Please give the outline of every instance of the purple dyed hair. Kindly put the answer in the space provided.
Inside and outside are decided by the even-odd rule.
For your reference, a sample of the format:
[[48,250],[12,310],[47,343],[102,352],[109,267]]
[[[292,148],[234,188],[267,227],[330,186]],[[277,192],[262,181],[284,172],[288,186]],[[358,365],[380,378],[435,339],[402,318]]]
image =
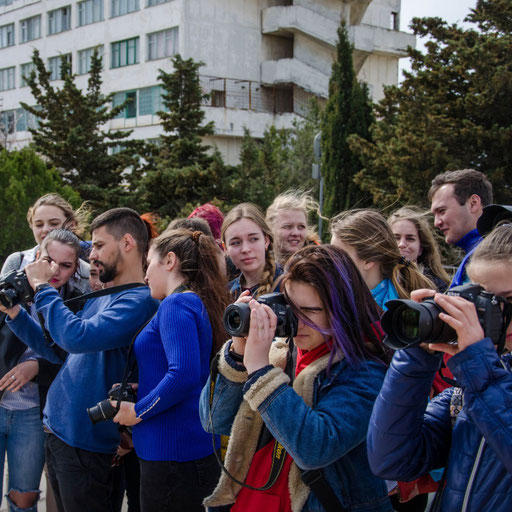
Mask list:
[[[369,359],[385,363],[389,362],[389,354],[381,342],[379,322],[381,312],[356,266],[346,252],[331,245],[313,246],[303,248],[292,256],[288,262],[286,275],[281,288],[284,292],[296,315],[309,326],[322,333],[326,339],[332,338],[332,345],[328,371],[336,354],[342,353],[350,366],[356,366]],[[318,327],[294,305],[286,295],[286,284],[289,280],[312,285],[320,296],[328,316],[330,325],[328,329]]]

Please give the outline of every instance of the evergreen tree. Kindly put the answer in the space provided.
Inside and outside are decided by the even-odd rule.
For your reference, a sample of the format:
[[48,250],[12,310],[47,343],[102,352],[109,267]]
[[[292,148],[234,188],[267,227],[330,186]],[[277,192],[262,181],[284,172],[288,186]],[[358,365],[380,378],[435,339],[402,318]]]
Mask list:
[[[50,83],[51,74],[46,68],[37,50],[34,50],[32,61],[36,69],[25,79],[36,101],[36,106],[21,104],[24,109],[38,117],[38,127],[30,130],[36,150],[46,157],[60,172],[65,181],[74,187],[85,200],[89,200],[94,207],[102,210],[116,205],[125,192],[123,184],[124,179],[123,172],[128,167],[138,165],[138,153],[142,151],[143,145],[140,141],[127,141],[131,131],[111,130],[104,128],[107,123],[114,118],[125,108],[125,104],[111,108],[112,95],[105,96],[101,92],[102,60],[96,49],[92,56],[87,89],[84,91],[77,87],[70,63],[65,57],[61,58],[61,78],[64,84],[59,89]],[[112,154],[114,148],[121,150]]]
[[353,134],[358,134],[363,138],[369,138],[369,128],[373,120],[367,86],[357,82],[352,61],[353,45],[349,42],[347,30],[343,21],[338,30],[338,40],[336,48],[336,58],[332,67],[332,72],[329,84],[329,97],[325,110],[322,123],[322,171],[325,181],[325,213],[329,216],[351,207],[367,205],[369,201],[369,194],[364,194],[354,181],[354,176],[361,170],[361,164],[358,157],[349,148],[348,137]]
[[405,73],[403,82],[398,86],[386,89],[384,98],[376,108],[378,121],[372,127],[373,143],[354,136],[351,147],[363,157],[364,170],[357,178],[360,186],[373,195],[375,201],[391,204],[413,203],[428,206],[426,193],[434,176],[447,170],[474,168],[487,174],[494,185],[496,202],[512,202],[512,190],[509,177],[512,159],[512,123],[510,119],[512,108],[512,3],[508,0],[479,0],[465,20],[474,25],[468,28],[448,24],[439,18],[414,18],[411,27],[417,36],[429,37],[426,54],[409,49],[413,71]]
[[27,211],[37,198],[47,193],[54,192],[59,193],[77,207],[81,202],[79,195],[68,185],[64,185],[58,171],[54,168],[50,168],[30,147],[25,149],[9,151],[0,149],[0,180],[2,184],[0,188],[0,215],[2,219],[2,229],[0,233],[0,261],[4,260],[10,253],[32,247],[34,243],[33,235],[28,225],[26,218]]
[[202,143],[202,137],[213,134],[213,123],[203,124],[205,114],[201,107],[203,100],[208,96],[203,94],[200,84],[198,71],[202,63],[197,63],[190,59],[184,60],[179,54],[172,59],[174,70],[171,74],[160,70],[159,77],[163,91],[162,97],[165,110],[158,113],[162,121],[164,133],[161,137],[154,160],[154,166],[148,166],[140,181],[139,194],[144,208],[156,212],[162,217],[171,219],[179,215],[183,215],[193,207],[205,202],[215,200],[222,203],[227,185],[229,169],[224,163],[219,152]]
[[208,98],[208,94],[203,94],[199,78],[199,68],[204,64],[190,59],[185,60],[178,54],[172,59],[174,70],[171,74],[160,69],[158,78],[164,91],[162,98],[165,110],[157,113],[161,119],[164,133],[161,137],[160,164],[170,167],[183,167],[196,164],[203,166],[212,163],[212,158],[208,153],[209,146],[203,144],[201,138],[214,133],[214,126],[213,122],[202,125],[206,113],[201,108],[203,100]]

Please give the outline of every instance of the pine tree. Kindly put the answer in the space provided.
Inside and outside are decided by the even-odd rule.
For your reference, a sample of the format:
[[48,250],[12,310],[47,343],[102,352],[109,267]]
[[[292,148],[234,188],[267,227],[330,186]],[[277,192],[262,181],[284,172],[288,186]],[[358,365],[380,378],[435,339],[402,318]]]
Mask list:
[[369,201],[369,194],[364,194],[354,181],[354,176],[361,170],[361,164],[358,157],[350,150],[348,139],[351,134],[358,134],[364,138],[369,138],[369,128],[373,120],[367,86],[357,82],[352,61],[353,45],[349,42],[347,30],[343,21],[338,30],[338,40],[336,48],[336,58],[333,64],[331,77],[329,83],[329,98],[324,113],[322,123],[322,171],[325,181],[325,214],[329,216],[351,207],[366,205]]
[[[33,139],[35,149],[49,160],[60,172],[65,182],[73,186],[80,194],[83,199],[90,201],[93,207],[102,210],[116,205],[125,192],[123,171],[129,167],[138,165],[138,153],[142,151],[144,145],[139,141],[127,141],[131,131],[111,130],[104,128],[107,123],[118,115],[124,108],[124,104],[111,109],[112,94],[106,96],[101,93],[102,60],[96,49],[91,58],[90,73],[86,90],[82,90],[75,84],[75,76],[71,72],[71,64],[65,57],[61,58],[61,78],[64,84],[59,89],[50,83],[51,74],[46,68],[37,50],[34,50],[32,61],[36,69],[25,79],[36,101],[35,107],[21,103],[24,109],[38,117],[38,127],[30,129]],[[121,150],[112,154],[114,148]]]
[[372,127],[373,143],[354,137],[352,147],[364,160],[364,172],[358,176],[359,184],[379,202],[398,205],[408,203],[428,206],[426,193],[434,176],[447,170],[474,168],[487,174],[494,186],[496,202],[508,203],[512,202],[512,189],[509,178],[512,159],[512,123],[510,119],[512,108],[512,3],[508,0],[478,0],[466,20],[474,25],[467,28],[448,24],[439,18],[414,18],[411,26],[415,35],[429,38],[425,55],[414,49],[409,50],[412,67],[400,85],[386,89],[384,98],[376,108],[378,121]]
[[184,60],[179,54],[172,59],[174,71],[170,73],[160,70],[159,77],[163,91],[162,99],[165,110],[158,112],[164,132],[160,139],[153,167],[148,167],[140,180],[139,193],[144,208],[156,212],[162,217],[169,219],[184,214],[197,205],[209,201],[216,200],[221,203],[225,196],[228,168],[224,163],[219,152],[202,143],[202,137],[213,134],[214,127],[212,122],[203,125],[205,114],[201,107],[203,100],[208,96],[202,93],[198,71],[202,64],[189,59]]

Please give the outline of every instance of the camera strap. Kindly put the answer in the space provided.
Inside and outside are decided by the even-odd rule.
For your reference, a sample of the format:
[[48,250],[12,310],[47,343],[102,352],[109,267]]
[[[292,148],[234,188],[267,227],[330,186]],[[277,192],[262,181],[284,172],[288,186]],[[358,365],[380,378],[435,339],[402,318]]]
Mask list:
[[[136,362],[133,356],[133,349],[135,340],[145,327],[147,326],[157,313],[156,311],[138,330],[133,336],[128,349],[127,358],[124,370],[119,394],[119,398],[116,405],[117,410],[119,410],[122,396],[123,396],[128,384],[128,380],[133,369],[135,368]],[[182,293],[188,290],[188,289],[185,285],[181,285],[172,292],[172,294],[177,293]]]
[[[67,306],[75,302],[79,302],[121,292],[129,289],[147,286],[145,283],[134,282],[136,283],[129,283],[99,290],[68,299],[62,302]],[[44,324],[44,318],[40,312],[37,312],[37,314],[42,330],[45,339],[48,345],[52,347],[56,344]]]

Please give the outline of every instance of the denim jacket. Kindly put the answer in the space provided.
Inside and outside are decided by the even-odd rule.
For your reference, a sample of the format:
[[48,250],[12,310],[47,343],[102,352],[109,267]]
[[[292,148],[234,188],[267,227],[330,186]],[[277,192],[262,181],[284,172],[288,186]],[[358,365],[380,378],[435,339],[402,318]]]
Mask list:
[[446,484],[440,507],[441,512],[479,512],[483,511],[508,512],[512,509],[512,376],[510,372],[511,354],[505,355],[500,359],[490,339],[485,338],[452,357],[447,363],[463,392],[463,401],[452,399],[454,388],[448,388],[428,403],[428,398],[433,378],[441,361],[441,356],[429,354],[420,348],[400,350],[395,354],[373,412],[368,433],[368,453],[372,470],[383,478],[396,479],[410,481],[433,469],[446,466]]
[[[254,454],[263,422],[276,440],[282,444],[293,459],[289,477],[292,507],[293,512],[324,510],[317,499],[301,481],[299,469],[323,469],[324,476],[346,510],[388,512],[392,510],[387,494],[385,482],[372,474],[368,464],[365,439],[372,407],[381,386],[386,367],[378,363],[367,361],[357,368],[350,368],[343,359],[334,362],[328,375],[326,371],[329,354],[307,366],[294,381],[292,388],[289,384],[289,378],[282,369],[288,348],[287,343],[275,341],[269,356],[272,364],[254,373],[249,379],[244,367],[233,360],[229,353],[230,341],[223,347],[218,367],[219,371],[214,388],[210,421],[210,380],[203,389],[200,401],[200,415],[204,428],[219,434],[231,435],[225,462],[226,467],[239,480],[244,480]],[[216,507],[233,503],[241,487],[223,474],[215,492],[204,501],[207,506]]]

